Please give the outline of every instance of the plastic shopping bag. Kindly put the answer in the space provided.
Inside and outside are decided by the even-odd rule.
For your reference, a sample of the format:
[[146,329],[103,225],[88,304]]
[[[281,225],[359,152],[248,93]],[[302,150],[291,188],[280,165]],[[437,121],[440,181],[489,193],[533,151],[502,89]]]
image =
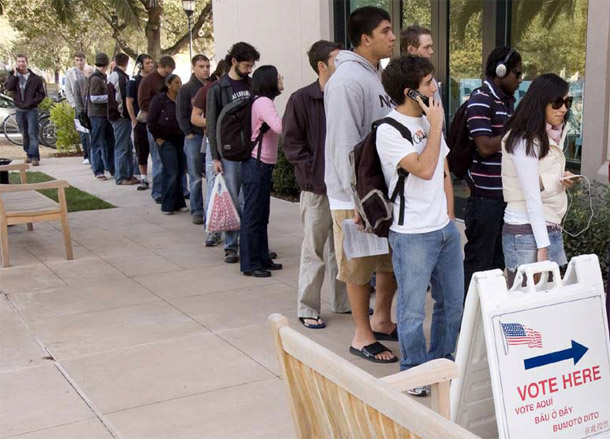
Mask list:
[[206,220],[206,232],[236,231],[240,229],[240,218],[226,185],[225,178],[220,174],[216,174],[215,180],[207,213]]

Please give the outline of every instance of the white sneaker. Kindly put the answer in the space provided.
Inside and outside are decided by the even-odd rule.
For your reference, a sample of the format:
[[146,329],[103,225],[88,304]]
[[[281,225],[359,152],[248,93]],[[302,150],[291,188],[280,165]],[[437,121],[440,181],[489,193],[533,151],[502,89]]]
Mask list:
[[420,386],[422,387],[417,387],[410,389],[407,390],[407,393],[414,396],[419,397],[423,397],[427,396],[430,392],[430,386]]
[[89,159],[84,159],[82,163],[84,165],[89,165],[90,163]]

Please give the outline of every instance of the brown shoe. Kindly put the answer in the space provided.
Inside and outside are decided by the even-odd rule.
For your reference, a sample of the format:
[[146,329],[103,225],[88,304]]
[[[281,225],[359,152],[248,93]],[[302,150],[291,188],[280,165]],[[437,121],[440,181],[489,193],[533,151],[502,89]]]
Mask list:
[[24,162],[24,163],[28,164],[32,163],[32,161],[29,157],[25,159]]
[[135,184],[135,181],[131,179],[125,179],[121,181],[120,185],[131,185]]
[[32,166],[38,166],[40,165],[39,160],[32,160]]

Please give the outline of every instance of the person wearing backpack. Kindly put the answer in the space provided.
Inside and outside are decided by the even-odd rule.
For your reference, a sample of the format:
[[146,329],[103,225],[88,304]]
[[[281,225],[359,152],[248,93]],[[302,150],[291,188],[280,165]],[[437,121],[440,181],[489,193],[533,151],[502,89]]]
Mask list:
[[470,190],[464,219],[467,242],[464,247],[464,301],[466,296],[473,273],[497,268],[503,270],[505,266],[502,245],[502,232],[505,204],[502,192],[501,163],[502,159],[501,142],[503,127],[513,112],[515,101],[514,94],[517,90],[522,79],[521,55],[516,51],[507,47],[498,47],[492,51],[487,60],[485,72],[486,78],[482,86],[471,94],[466,110],[468,130],[475,144],[475,149],[470,167],[465,176],[465,180]]
[[254,99],[251,111],[252,141],[255,145],[249,157],[241,163],[241,176],[243,187],[244,206],[242,211],[240,245],[240,269],[244,275],[256,277],[270,277],[273,270],[282,270],[282,265],[272,261],[269,256],[267,225],[269,221],[272,173],[274,166],[277,161],[279,136],[282,130],[282,121],[274,106],[274,100],[284,90],[283,79],[274,66],[266,65],[258,68],[254,73],[252,79],[252,92]]
[[[238,99],[249,98],[251,82],[249,76],[252,72],[255,64],[260,58],[259,52],[249,44],[242,41],[232,46],[225,59],[231,66],[229,72],[221,77],[210,89],[207,96],[206,108],[207,124],[207,134],[210,144],[210,150],[214,163],[214,172],[223,174],[228,189],[235,205],[240,215],[243,207],[243,199],[240,195],[242,183],[240,174],[241,168],[241,163],[222,159],[217,140],[217,125],[219,117],[224,107]],[[238,263],[239,231],[226,231],[225,236],[224,259],[226,263]]]
[[[375,340],[397,340],[396,328],[391,319],[391,304],[396,288],[390,254],[347,259],[343,246],[343,221],[353,219],[359,224],[360,218],[356,214],[351,182],[352,172],[349,157],[355,146],[364,139],[371,130],[372,123],[388,114],[394,106],[383,88],[380,77],[381,71],[380,60],[392,56],[395,40],[389,14],[383,9],[369,6],[355,9],[348,18],[347,29],[354,51],[340,51],[335,60],[337,69],[326,85],[324,93],[327,132],[325,144],[325,181],[333,223],[334,240],[339,271],[336,279],[345,281],[355,326],[355,333],[349,350],[352,354],[374,362],[390,363],[399,360],[386,346]],[[376,271],[376,298],[374,316],[369,320],[370,278]]]
[[[320,329],[327,326],[320,316],[321,306],[321,290],[326,270],[329,274],[331,310],[338,313],[350,312],[350,308],[345,283],[336,279],[338,271],[335,254],[332,219],[324,182],[324,146],[326,135],[326,118],[324,108],[324,88],[335,70],[334,59],[343,48],[343,44],[322,40],[313,44],[308,52],[309,63],[318,76],[317,80],[293,93],[288,101],[283,118],[283,138],[282,149],[287,159],[295,168],[295,176],[300,188],[300,212],[304,235],[301,251],[297,308],[297,316],[304,326],[311,329]],[[328,242],[328,253],[325,261],[324,255],[326,242]]]
[[[406,127],[411,134],[411,142],[389,124],[381,124],[376,131],[376,144],[389,196],[393,191],[399,179],[399,169],[409,172],[404,185],[404,204],[394,203],[393,219],[389,234],[394,270],[398,286],[397,311],[398,336],[402,354],[400,369],[405,370],[437,358],[450,358],[455,348],[463,310],[463,274],[460,235],[454,222],[453,188],[446,158],[449,151],[442,133],[444,114],[441,103],[433,99],[437,88],[433,78],[434,68],[428,59],[414,56],[403,56],[391,61],[384,71],[382,77],[383,87],[398,107],[388,115]],[[430,349],[426,347],[423,324],[426,315],[425,306],[428,285],[435,303],[432,318]],[[418,397],[429,394],[429,386],[411,389],[407,392]],[[402,226],[398,220],[403,217]]]

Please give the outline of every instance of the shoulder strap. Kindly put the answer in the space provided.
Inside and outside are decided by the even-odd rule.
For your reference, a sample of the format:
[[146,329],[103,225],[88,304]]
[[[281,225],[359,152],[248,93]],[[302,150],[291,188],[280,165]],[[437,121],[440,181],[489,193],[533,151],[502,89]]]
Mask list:
[[400,132],[403,137],[413,144],[412,135],[409,129],[395,119],[391,117],[387,117],[377,121],[373,123],[373,129],[377,129],[381,124],[387,124],[391,126]]

